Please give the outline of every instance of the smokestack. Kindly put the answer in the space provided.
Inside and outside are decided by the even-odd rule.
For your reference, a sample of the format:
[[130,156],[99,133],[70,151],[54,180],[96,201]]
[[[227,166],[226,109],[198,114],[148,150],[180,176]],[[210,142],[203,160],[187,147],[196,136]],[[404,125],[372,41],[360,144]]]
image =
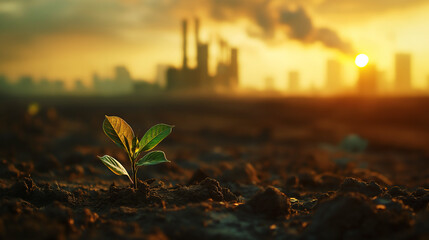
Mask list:
[[199,67],[198,65],[199,47],[200,43],[199,38],[199,19],[197,18],[195,18],[195,34],[196,48],[197,64],[197,68]]
[[220,60],[219,62],[224,64],[225,62],[226,64],[226,58],[225,60],[226,53],[225,55],[226,46],[226,42],[221,38],[219,38],[219,45],[220,51],[219,49],[220,55]]
[[230,71],[231,83],[232,87],[237,87],[238,85],[238,49],[236,48],[232,48],[230,54]]
[[182,23],[183,37],[183,69],[187,69],[188,68],[187,61],[187,21],[185,18]]

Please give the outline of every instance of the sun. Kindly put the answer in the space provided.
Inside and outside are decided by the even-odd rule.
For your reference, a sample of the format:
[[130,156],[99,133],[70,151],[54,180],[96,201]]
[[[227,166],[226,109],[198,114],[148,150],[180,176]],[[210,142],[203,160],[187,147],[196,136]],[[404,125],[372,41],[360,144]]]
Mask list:
[[359,67],[364,67],[368,64],[369,60],[368,56],[364,54],[360,54],[356,56],[355,60],[355,64]]

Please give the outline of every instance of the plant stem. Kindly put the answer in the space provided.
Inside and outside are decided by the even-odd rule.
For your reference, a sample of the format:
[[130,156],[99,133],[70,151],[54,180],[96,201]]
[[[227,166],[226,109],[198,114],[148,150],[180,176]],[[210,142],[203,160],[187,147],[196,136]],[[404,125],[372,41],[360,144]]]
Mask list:
[[133,180],[130,179],[133,184],[133,187],[136,191],[137,189],[137,170],[135,162],[135,160],[137,156],[133,155],[135,154],[130,154],[128,151],[128,156],[130,160],[131,164],[131,171],[133,176]]
[[138,187],[137,182],[137,171],[135,163],[133,163],[133,177],[134,185],[134,189],[137,190],[137,185]]

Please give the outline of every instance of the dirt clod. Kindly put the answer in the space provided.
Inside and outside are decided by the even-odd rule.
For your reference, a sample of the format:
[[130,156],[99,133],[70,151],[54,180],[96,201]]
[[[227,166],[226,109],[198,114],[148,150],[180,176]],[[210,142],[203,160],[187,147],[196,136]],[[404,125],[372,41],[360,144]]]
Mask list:
[[309,239],[374,239],[381,236],[387,237],[395,235],[395,231],[400,231],[411,227],[412,222],[410,212],[406,209],[401,207],[395,211],[383,208],[377,208],[378,205],[373,204],[369,198],[364,195],[357,193],[348,193],[344,195],[339,195],[330,200],[323,202],[318,208],[314,214],[313,220],[306,231],[305,236]]
[[224,182],[231,182],[245,184],[256,184],[260,182],[256,171],[252,164],[248,163],[247,163],[243,166],[238,166],[235,168],[228,170],[224,171],[221,177],[219,178]]
[[175,193],[182,201],[187,202],[199,202],[204,201],[208,199],[212,199],[215,201],[237,201],[237,198],[229,189],[221,187],[218,181],[214,179],[210,178],[206,178],[206,179],[202,181],[197,185],[193,185],[186,187],[187,186],[177,189]]
[[199,183],[208,177],[209,177],[203,170],[199,169],[197,169],[193,174],[190,180],[189,180],[187,185],[194,185]]
[[254,212],[263,214],[267,217],[272,218],[283,217],[287,217],[290,213],[291,204],[288,197],[283,193],[275,187],[269,186],[262,192],[257,193],[247,204],[252,208]]
[[379,195],[383,192],[381,188],[378,184],[373,181],[369,183],[364,182],[354,178],[346,178],[340,186],[339,191],[344,193],[347,192],[357,192],[361,193],[370,197],[373,197]]

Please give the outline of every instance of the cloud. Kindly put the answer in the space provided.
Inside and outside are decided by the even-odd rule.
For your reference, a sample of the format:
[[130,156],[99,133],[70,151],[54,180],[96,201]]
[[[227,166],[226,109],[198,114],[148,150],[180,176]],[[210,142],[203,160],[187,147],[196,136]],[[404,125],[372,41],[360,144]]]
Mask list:
[[[81,33],[111,33],[122,23],[121,16],[126,13],[126,9],[119,2],[111,0],[100,1],[96,0],[63,0],[59,1],[51,0],[14,0],[12,6],[9,1],[0,3],[0,35],[6,35],[10,38],[13,37],[19,41],[27,41],[39,36],[64,33],[68,32]],[[13,9],[8,11],[2,11],[2,6],[10,6],[5,9]]]
[[120,32],[128,30],[142,30],[146,28],[162,28],[166,29],[177,28],[177,19],[189,16],[202,16],[221,23],[231,22],[241,19],[247,19],[251,26],[258,29],[258,34],[251,34],[267,42],[272,41],[279,32],[288,37],[306,44],[310,44],[318,42],[329,48],[337,49],[348,54],[352,51],[351,45],[341,38],[333,29],[316,27],[306,10],[298,5],[291,6],[283,1],[273,0],[150,0],[141,1],[121,0],[15,0],[0,2],[0,39],[12,46],[23,45],[41,36],[57,35],[67,33],[88,34],[109,37],[120,37]]
[[305,44],[309,44],[318,42],[329,48],[336,49],[344,53],[353,54],[353,49],[350,43],[344,40],[335,30],[325,27],[322,28],[314,26],[313,21],[303,6],[284,3],[283,1],[257,0],[209,0],[208,2],[210,17],[219,21],[230,21],[245,18],[256,25],[259,30],[259,35],[252,31],[252,36],[258,36],[268,41],[272,40],[276,35],[277,31],[283,33],[290,38],[301,42]]
[[427,0],[358,0],[360,1],[352,0],[325,0],[317,4],[316,9],[323,13],[329,13],[341,15],[357,14],[362,15],[380,15],[381,13],[388,12],[394,10],[403,10],[409,8],[413,8],[421,6],[425,4],[429,4]]
[[[64,35],[68,34],[71,35],[92,36],[110,38],[119,38],[119,32],[124,29],[132,27],[134,23],[127,18],[130,13],[130,6],[115,0],[63,0],[59,1],[55,0],[15,0],[13,1],[4,1],[0,2],[0,55],[1,53],[0,62],[4,62],[17,60],[26,56],[24,52],[31,52],[29,48],[38,38],[50,39],[54,36]],[[51,40],[53,45],[55,40]]]

